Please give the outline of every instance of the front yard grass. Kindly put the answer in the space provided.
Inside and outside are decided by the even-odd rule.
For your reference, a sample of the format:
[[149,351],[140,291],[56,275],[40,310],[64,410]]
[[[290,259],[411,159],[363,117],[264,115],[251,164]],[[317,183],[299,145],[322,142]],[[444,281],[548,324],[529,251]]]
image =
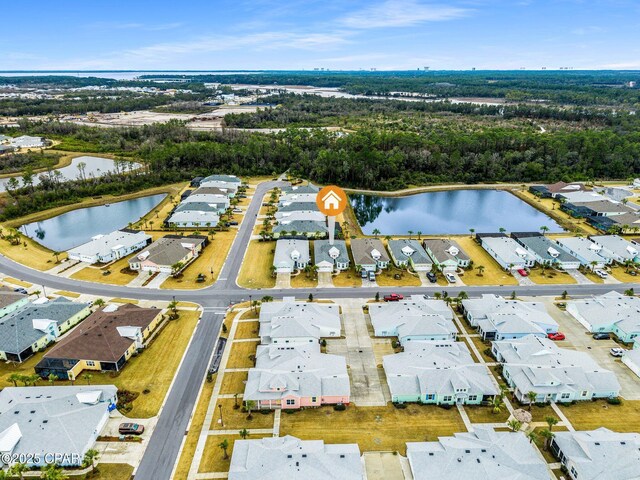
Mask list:
[[495,362],[496,360],[490,356],[484,353],[486,349],[491,348],[490,343],[484,343],[481,337],[470,337],[472,341],[480,353],[485,362]]
[[330,406],[294,412],[290,414],[282,412],[280,435],[292,435],[302,439],[322,439],[327,443],[358,443],[361,451],[397,451],[404,455],[406,451],[406,442],[423,441],[434,441],[440,436],[446,436],[466,431],[464,424],[457,410],[453,408],[446,410],[440,407],[410,404],[404,409],[398,409],[389,403],[386,407],[358,407],[350,404],[345,411],[336,411]]
[[598,428],[602,426],[618,432],[636,432],[640,431],[640,401],[623,400],[622,405],[610,405],[604,400],[596,401],[582,401],[570,406],[559,405],[562,411],[577,430],[589,430]]
[[[376,282],[380,287],[391,286],[421,286],[422,283],[418,276],[410,273],[403,269],[400,269],[390,265],[388,269],[382,271],[382,273],[376,276]],[[395,275],[400,275],[399,279],[394,278]]]
[[[208,436],[205,446],[201,462],[198,469],[198,473],[217,472],[228,472],[233,449],[234,441],[241,439],[237,432],[231,433],[228,435],[214,435]],[[223,450],[218,446],[225,438],[229,444],[227,450],[229,458],[225,460]],[[254,435],[249,436],[247,439],[256,439],[263,438],[271,435]]]
[[[237,234],[237,230],[232,229],[218,232],[212,237],[208,237],[210,242],[204,249],[199,257],[185,268],[182,278],[176,278],[170,277],[162,283],[161,288],[166,289],[197,289],[206,287],[214,283],[218,276],[226,259],[232,244]],[[200,273],[204,274],[205,282],[197,283],[197,278]]]
[[291,275],[291,288],[313,288],[317,287],[318,283],[317,279],[309,278],[305,272],[302,271],[296,275]]
[[13,284],[11,285],[16,285],[21,287],[28,288],[32,286],[32,284],[31,283],[16,279],[12,277],[4,277],[4,281]]
[[541,268],[537,267],[529,270],[529,277],[534,283],[539,284],[576,284],[577,282],[572,276],[565,272],[556,271],[556,270],[548,268],[543,272]]
[[268,242],[250,241],[237,281],[240,286],[248,288],[273,288],[275,285],[275,278],[271,273],[271,267],[273,264],[276,242]]
[[89,473],[81,477],[77,476],[72,476],[69,478],[76,480],[84,479],[101,480],[129,480],[133,473],[133,466],[127,464],[99,463],[96,467],[95,471],[93,475],[89,474]]
[[[246,381],[248,377],[248,372],[225,372],[224,375],[220,391],[220,394],[242,394],[244,391]],[[232,368],[229,365],[228,368]]]
[[[270,410],[264,414],[257,410],[252,411],[252,420],[247,419],[248,413],[242,409],[243,402],[242,397],[238,397],[237,402],[239,408],[235,410],[236,399],[230,398],[218,399],[210,428],[213,430],[221,429],[234,430],[240,430],[244,428],[248,430],[255,429],[263,429],[272,428],[274,423],[274,413]],[[222,405],[222,410],[224,426],[219,423],[220,415],[220,405]]]
[[80,294],[78,293],[67,291],[55,291],[57,292],[53,292],[57,295],[67,297],[76,298],[80,297]]
[[353,268],[348,269],[350,270],[343,271],[338,274],[333,276],[332,279],[334,287],[340,287],[344,288],[351,287],[362,287],[362,280],[359,274],[357,274]]
[[626,273],[626,268],[622,266],[612,266],[610,275],[611,275],[618,280],[625,283],[640,283],[640,271],[636,270],[639,274],[637,276],[633,276]]
[[[518,285],[518,281],[510,274],[504,271],[496,261],[473,239],[469,236],[452,237],[473,260],[473,268],[467,271],[459,278],[467,285]],[[483,265],[484,270],[481,276],[476,268]]]
[[[255,355],[260,341],[251,341],[249,342],[233,342],[231,345],[231,349],[226,367],[227,368],[250,368],[254,366],[254,362],[248,357],[251,355]],[[238,392],[230,392],[234,394]]]
[[243,339],[258,338],[259,334],[259,321],[258,320],[250,322],[238,322],[237,325],[234,337],[234,339]]
[[509,411],[504,407],[499,413],[493,413],[492,407],[488,406],[472,405],[465,405],[464,408],[472,423],[499,423],[506,422],[510,415]]
[[[35,269],[41,271],[46,271],[56,266],[56,260],[52,251],[37,243],[26,236],[22,235],[20,245],[13,245],[5,239],[0,239],[0,254],[1,254],[21,264]],[[58,257],[60,261],[66,258],[66,253],[62,253]]]
[[[128,261],[131,256],[127,256],[122,258],[111,264],[103,267],[93,266],[88,266],[71,275],[72,279],[94,282],[118,285],[126,285],[138,276],[138,272],[134,271],[124,273],[120,271],[128,267],[129,265]],[[110,271],[110,275],[104,275],[104,271]]]

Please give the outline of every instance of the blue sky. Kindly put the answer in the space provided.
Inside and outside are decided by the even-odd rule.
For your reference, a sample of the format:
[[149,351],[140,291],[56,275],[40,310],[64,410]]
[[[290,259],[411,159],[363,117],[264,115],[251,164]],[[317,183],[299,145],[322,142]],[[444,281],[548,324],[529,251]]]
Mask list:
[[571,66],[576,69],[640,69],[640,3],[636,0],[465,0],[436,2],[423,0],[373,0],[369,1],[335,0],[195,0],[179,2],[164,0],[55,0],[23,0],[2,4],[3,22],[0,32],[0,70],[23,69],[31,70],[48,69],[195,69],[199,70],[246,69],[310,69],[317,67],[336,69],[414,69],[425,65],[435,69],[509,69]]

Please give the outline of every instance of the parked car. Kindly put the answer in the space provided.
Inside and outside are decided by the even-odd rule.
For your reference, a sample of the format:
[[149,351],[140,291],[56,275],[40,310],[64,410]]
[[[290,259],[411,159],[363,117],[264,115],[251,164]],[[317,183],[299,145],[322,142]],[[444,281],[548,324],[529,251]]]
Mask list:
[[638,274],[636,270],[630,270],[629,273],[629,275],[633,276],[637,276]]
[[235,213],[242,213],[242,209],[238,208],[234,208],[232,211]]
[[369,275],[369,280],[371,281],[375,281],[376,279],[375,272],[371,271],[370,270],[368,277]]
[[610,339],[610,337],[609,333],[594,333],[592,336],[593,339],[598,340],[606,340]]
[[448,282],[451,283],[456,283],[456,278],[453,274],[449,273],[445,273],[445,277]]
[[404,299],[404,296],[400,294],[392,293],[394,294],[386,295],[383,298],[385,302],[394,301],[399,301]]
[[24,288],[21,287],[14,289],[14,292],[16,292],[24,294],[28,294],[27,290]]
[[231,221],[227,223],[229,224],[227,225],[232,226],[236,226],[240,224],[236,221]]
[[368,273],[367,270],[363,269],[362,269],[360,273],[362,279],[366,279],[368,277]]
[[546,336],[550,339],[556,341],[561,341],[566,339],[564,338],[566,338],[564,334],[560,332],[555,332],[557,333],[550,333]]
[[123,435],[141,435],[144,431],[144,426],[140,424],[134,423],[123,423],[119,425],[119,433]]
[[431,283],[435,283],[437,282],[437,278],[435,274],[432,272],[428,272],[426,275],[426,276]]
[[601,278],[604,279],[608,277],[608,273],[603,270],[599,269],[595,269],[597,270],[594,270],[594,273]]
[[622,357],[625,351],[624,349],[616,347],[610,349],[610,355],[612,355],[614,357]]
[[528,272],[524,269],[518,269],[517,271],[521,276],[526,277],[529,275]]

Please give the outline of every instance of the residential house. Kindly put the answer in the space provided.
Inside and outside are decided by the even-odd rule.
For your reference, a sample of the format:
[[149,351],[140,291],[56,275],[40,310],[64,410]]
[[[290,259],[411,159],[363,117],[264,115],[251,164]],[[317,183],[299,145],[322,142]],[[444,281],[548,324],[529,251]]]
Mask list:
[[537,263],[560,268],[566,270],[574,270],[578,269],[580,265],[580,261],[551,239],[538,233],[533,232],[531,233],[512,233],[512,237],[530,253],[533,255]]
[[257,347],[255,368],[250,368],[243,396],[244,401],[252,400],[256,402],[256,409],[297,409],[309,407],[317,407],[329,404],[350,404],[350,385],[345,356],[322,354],[318,343],[306,344],[301,343],[285,347],[279,344],[261,345]]
[[27,467],[43,467],[51,463],[52,458],[44,453],[56,454],[56,463],[63,467],[81,467],[84,463],[84,456],[89,449],[93,448],[97,439],[101,434],[109,418],[109,412],[116,408],[117,398],[117,388],[113,385],[92,385],[90,386],[51,386],[5,387],[0,393],[0,444],[2,448],[2,465],[8,467],[19,462],[25,463]]
[[13,139],[13,137],[8,136],[0,134],[0,145],[6,145],[10,143]]
[[54,300],[49,301],[43,298],[27,304],[0,318],[0,359],[9,361],[22,362],[37,352],[42,350],[90,314],[90,305],[86,303],[72,302],[63,297],[59,297]]
[[326,221],[326,216],[318,211],[295,211],[283,212],[279,218],[276,216],[277,221],[279,225],[287,226],[295,222],[304,222],[308,221],[313,222],[319,222],[323,224],[323,226]]
[[636,213],[636,210],[619,202],[615,202],[607,199],[590,202],[570,202],[564,203],[561,207],[562,210],[575,217],[581,218],[592,217],[609,217],[632,213]]
[[341,337],[341,324],[338,305],[301,302],[297,302],[291,297],[285,297],[282,302],[268,302],[261,305],[259,321],[260,325],[259,335],[262,344],[277,344],[318,343],[323,338]]
[[442,341],[434,342],[416,341],[406,344],[402,353],[383,356],[383,364],[392,401],[400,403],[411,402],[438,404],[479,404],[492,398],[500,392],[487,367],[474,362],[465,342]]
[[25,136],[14,137],[10,144],[15,147],[20,149],[25,148],[42,148],[47,146],[49,142],[43,137],[38,137],[23,135]]
[[236,176],[232,175],[211,175],[206,177],[200,181],[198,187],[202,188],[203,187],[207,188],[210,187],[218,188],[226,191],[229,197],[233,197],[242,183],[240,179]]
[[281,188],[281,192],[284,194],[290,194],[294,193],[301,194],[316,194],[319,192],[320,188],[310,183],[304,185],[294,185],[286,186]]
[[152,238],[151,236],[141,231],[122,229],[103,235],[96,235],[88,242],[77,247],[70,249],[67,253],[70,260],[80,261],[92,264],[97,263],[108,263],[128,255],[142,249],[150,243]]
[[351,249],[353,258],[355,265],[367,271],[373,271],[373,272],[387,268],[390,260],[388,255],[381,240],[373,238],[364,238],[360,239],[351,239]]
[[134,256],[129,261],[129,269],[157,273],[162,273],[171,274],[181,270],[185,267],[193,260],[198,257],[200,253],[207,243],[207,237],[194,235],[188,236],[168,235],[157,240],[142,251]]
[[622,433],[611,431],[603,426],[595,430],[587,431],[557,431],[551,441],[550,450],[566,470],[566,475],[572,480],[630,480],[639,478],[640,464],[640,433]]
[[350,261],[345,240],[336,240],[332,243],[328,240],[316,240],[314,243],[314,260],[315,264],[318,268],[318,272],[324,272],[343,271],[348,269],[350,265]]
[[204,177],[199,176],[193,178],[190,183],[190,187],[198,188],[204,178]]
[[186,198],[182,200],[181,204],[183,205],[191,203],[204,203],[209,204],[216,205],[218,209],[228,209],[230,205],[230,201],[228,196],[219,194],[198,194],[194,192]]
[[[177,209],[170,217],[167,221],[167,226],[178,228],[205,228],[214,227],[218,225],[220,218],[217,207],[212,210],[206,210],[196,207],[194,209],[186,208],[179,211]],[[189,205],[202,205],[199,203],[195,204],[186,204]]]
[[426,272],[431,271],[433,264],[430,258],[418,240],[408,239],[402,239],[398,240],[388,240],[389,251],[396,266],[404,268],[408,265],[416,272]]
[[279,239],[276,243],[276,247],[274,257],[274,266],[277,273],[292,273],[297,270],[301,270],[305,268],[310,261],[309,244],[309,240],[283,239]]
[[574,192],[568,192],[558,193],[555,198],[559,199],[562,203],[580,203],[595,202],[607,199],[604,196],[592,191],[576,191]]
[[468,255],[455,240],[447,239],[425,239],[423,243],[425,250],[431,258],[438,269],[444,272],[454,272],[459,268],[465,268],[469,266],[471,261]]
[[614,373],[599,366],[588,353],[558,347],[554,341],[531,335],[514,340],[496,341],[492,342],[492,352],[498,361],[503,364],[503,375],[508,385],[514,389],[513,395],[522,403],[529,403],[528,392],[537,393],[535,403],[549,402],[568,403],[574,401],[617,397],[620,390],[620,385]]
[[281,195],[279,199],[279,207],[287,206],[294,203],[315,203],[316,201],[317,193],[299,193],[290,193]]
[[596,188],[597,192],[609,198],[614,201],[620,202],[627,198],[635,196],[634,194],[629,188],[621,187],[610,187],[600,187]]
[[472,432],[456,433],[451,437],[440,437],[438,441],[426,442],[407,442],[407,456],[414,480],[453,479],[493,480],[497,479],[538,480],[550,480],[551,476],[546,462],[537,449],[522,432],[495,431],[492,427],[475,426]]
[[296,203],[291,203],[285,206],[281,206],[275,214],[275,218],[278,220],[282,218],[287,216],[293,212],[319,212],[318,205],[314,202],[298,202]]
[[0,286],[0,318],[1,318],[13,312],[26,305],[29,300],[29,296],[25,294],[18,292],[4,286]]
[[479,236],[481,245],[498,264],[505,270],[509,271],[513,269],[521,269],[530,268],[535,265],[535,257],[521,245],[513,239],[505,236]]
[[602,232],[608,233],[615,232],[623,234],[633,234],[640,231],[640,213],[636,212],[631,213],[625,213],[613,216],[597,216],[587,217],[587,223]]
[[47,352],[35,368],[36,373],[45,379],[52,373],[62,380],[76,380],[83,370],[108,371],[120,371],[135,352],[145,347],[145,343],[163,319],[162,310],[155,308],[143,308],[133,304],[125,304],[120,306],[109,304],[98,310],[91,315]]
[[328,229],[326,221],[302,220],[290,220],[286,221],[283,221],[273,227],[272,230],[275,238],[281,237],[286,235],[312,237],[318,238],[327,237],[328,235]]
[[621,362],[627,366],[636,376],[640,377],[640,342],[634,342],[633,349],[629,350],[625,350],[621,359]]
[[601,246],[584,237],[563,237],[556,240],[557,243],[568,252],[579,260],[582,266],[594,269],[601,269],[611,263],[611,259],[603,257],[600,253],[602,249]]
[[14,146],[8,145],[0,145],[0,156],[11,153],[14,153],[16,149]]
[[457,328],[453,322],[454,314],[450,307],[442,300],[426,299],[421,295],[414,295],[409,299],[396,302],[378,303],[367,304],[375,336],[384,337],[397,337],[403,345],[407,342],[418,340],[455,340],[457,336]]
[[537,302],[527,302],[516,300],[507,300],[500,296],[492,294],[483,294],[481,298],[465,299],[461,302],[463,313],[470,325],[477,328],[485,340],[515,339],[531,334],[536,336],[545,337],[550,333],[558,332],[558,324],[548,313],[543,303]]
[[578,192],[581,191],[586,191],[584,184],[578,183],[557,182],[557,183],[546,185],[534,185],[529,187],[529,192],[530,192],[542,198],[555,198],[558,194]]
[[617,235],[598,235],[589,237],[591,240],[602,247],[602,250],[598,253],[609,260],[623,264],[627,261],[631,261],[636,263],[640,263],[640,248],[631,242]]
[[588,299],[572,300],[567,302],[566,311],[572,316],[591,333],[601,332],[606,333],[614,333],[623,343],[632,343],[640,334],[640,298],[627,296],[611,290],[611,292]]
[[312,480],[365,480],[366,476],[358,445],[354,444],[326,444],[321,440],[301,440],[291,436],[287,435],[280,437],[269,437],[257,439],[235,441],[228,476],[229,480],[305,479]]
[[190,193],[197,195],[209,195],[222,196],[229,197],[227,190],[216,187],[200,187]]

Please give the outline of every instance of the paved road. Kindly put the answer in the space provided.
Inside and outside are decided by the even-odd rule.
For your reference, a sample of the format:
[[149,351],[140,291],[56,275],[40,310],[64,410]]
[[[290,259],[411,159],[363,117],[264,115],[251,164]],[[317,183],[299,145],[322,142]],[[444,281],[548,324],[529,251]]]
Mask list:
[[105,297],[120,297],[147,300],[170,300],[174,297],[179,300],[195,302],[203,306],[203,313],[162,411],[156,427],[136,474],[136,479],[149,480],[168,480],[175,462],[206,371],[208,361],[215,345],[225,309],[229,304],[248,299],[250,294],[257,299],[266,294],[277,298],[294,295],[304,299],[311,293],[317,298],[351,298],[398,292],[405,295],[420,294],[431,294],[445,290],[453,297],[463,290],[470,296],[478,296],[485,293],[509,295],[514,291],[521,296],[559,295],[564,289],[572,296],[600,294],[612,290],[623,291],[638,284],[548,285],[526,286],[515,287],[511,286],[417,287],[403,288],[343,289],[327,288],[250,290],[241,288],[235,283],[254,225],[253,220],[258,214],[263,196],[273,187],[285,185],[281,182],[267,182],[258,186],[246,214],[217,282],[212,286],[199,290],[169,290],[134,288],[93,283],[59,277],[34,270],[0,256],[0,273],[55,290],[65,290]]

